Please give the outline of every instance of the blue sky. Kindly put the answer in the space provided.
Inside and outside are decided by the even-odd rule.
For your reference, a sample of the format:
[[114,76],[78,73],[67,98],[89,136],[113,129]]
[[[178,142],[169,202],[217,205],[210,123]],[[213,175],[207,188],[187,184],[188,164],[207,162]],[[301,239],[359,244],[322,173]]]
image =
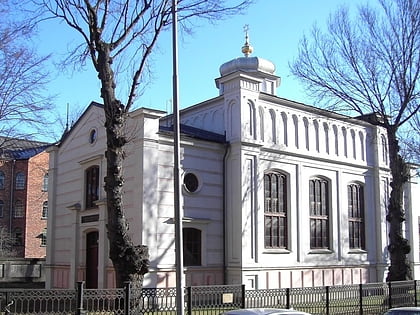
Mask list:
[[[202,20],[192,36],[179,35],[179,89],[180,107],[184,108],[219,95],[213,80],[219,76],[219,67],[225,62],[241,56],[241,48],[245,42],[243,26],[249,24],[250,43],[254,48],[253,55],[270,60],[276,65],[276,74],[281,77],[281,84],[277,91],[278,96],[313,105],[295,78],[291,76],[288,65],[297,55],[299,41],[304,33],[309,34],[313,24],[317,23],[322,28],[325,24],[329,14],[343,4],[353,8],[365,1],[359,0],[258,0],[248,9],[246,14],[220,21],[214,26]],[[91,64],[87,64],[84,71],[64,71],[51,68],[55,75],[49,87],[49,93],[57,95],[56,100],[57,111],[65,118],[66,104],[70,105],[70,111],[81,111],[92,101],[102,102],[99,93],[99,82]],[[167,111],[171,111],[172,85],[172,52],[171,35],[169,31],[161,36],[158,49],[152,54],[154,78],[142,96],[137,102],[135,107],[145,107]],[[79,41],[79,36],[63,24],[54,24],[48,23],[41,28],[39,43],[43,52],[54,52],[52,62],[58,62],[65,54],[68,46]]]

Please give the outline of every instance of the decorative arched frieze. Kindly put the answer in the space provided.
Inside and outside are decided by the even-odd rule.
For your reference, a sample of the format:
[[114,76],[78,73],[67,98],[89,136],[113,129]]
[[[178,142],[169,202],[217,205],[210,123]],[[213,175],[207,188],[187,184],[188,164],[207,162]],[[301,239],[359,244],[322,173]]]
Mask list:
[[277,143],[277,129],[276,118],[276,114],[274,110],[272,109],[270,109],[269,114],[270,112],[271,128],[271,135],[270,133],[271,138],[271,142],[275,144]]
[[319,124],[317,120],[315,120],[317,119],[313,120],[313,123],[315,135],[315,147],[317,152],[320,152],[320,143],[319,128]]
[[362,131],[359,131],[360,150],[361,160],[363,161],[367,160],[365,158],[365,139],[364,135]]
[[328,155],[330,152],[330,148],[329,131],[329,127],[327,123],[325,122],[323,123],[324,137],[325,147],[325,151]]
[[259,124],[260,140],[264,142],[265,138],[265,126],[264,113],[264,109],[261,105],[259,108]]
[[352,154],[353,152],[352,157],[355,159],[357,159],[357,154],[356,141],[356,137],[354,129],[351,129],[350,131],[351,139]]
[[286,146],[288,146],[288,118],[286,113],[284,112],[281,113],[281,114],[283,129],[283,144]]
[[299,122],[298,118],[295,114],[293,115],[292,116],[293,123],[294,129],[294,142],[295,148],[299,149]]
[[303,119],[305,134],[305,146],[308,151],[310,150],[309,132],[309,122],[307,118],[305,116]]
[[347,140],[347,131],[345,127],[342,127],[342,132],[343,148],[343,153],[345,157],[348,157],[348,153]]
[[335,125],[333,125],[334,141],[334,152],[336,156],[339,156],[339,140],[338,127]]

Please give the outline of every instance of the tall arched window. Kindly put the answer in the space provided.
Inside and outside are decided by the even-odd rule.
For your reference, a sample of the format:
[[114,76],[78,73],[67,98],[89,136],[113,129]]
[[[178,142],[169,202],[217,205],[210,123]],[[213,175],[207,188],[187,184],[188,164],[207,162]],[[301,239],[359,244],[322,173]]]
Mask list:
[[330,245],[329,236],[329,188],[327,180],[319,178],[310,179],[309,186],[309,194],[310,216],[310,249],[329,249]]
[[88,208],[92,208],[96,207],[95,200],[96,202],[99,198],[99,166],[95,165],[90,167],[85,171],[85,207]]
[[201,230],[194,228],[183,228],[183,258],[185,266],[201,266],[202,262],[201,255],[201,251],[202,246],[201,241],[202,236],[201,235]]
[[17,190],[21,190],[25,188],[25,176],[23,172],[18,172],[16,175],[16,181],[15,186]]
[[347,186],[348,194],[348,200],[349,234],[349,245],[350,249],[365,249],[365,235],[364,212],[364,190],[362,185],[356,184],[351,184]]
[[48,216],[48,201],[44,201],[43,203],[42,210],[42,214],[41,218],[44,219],[46,219]]
[[276,172],[272,172],[264,174],[264,213],[265,235],[264,243],[266,248],[288,248],[288,224],[287,209],[288,205],[287,200],[287,179],[286,175]]
[[23,202],[20,200],[16,200],[14,206],[13,217],[16,218],[22,218],[24,215],[24,209]]
[[0,171],[0,189],[4,189],[5,187],[5,176],[4,172]]

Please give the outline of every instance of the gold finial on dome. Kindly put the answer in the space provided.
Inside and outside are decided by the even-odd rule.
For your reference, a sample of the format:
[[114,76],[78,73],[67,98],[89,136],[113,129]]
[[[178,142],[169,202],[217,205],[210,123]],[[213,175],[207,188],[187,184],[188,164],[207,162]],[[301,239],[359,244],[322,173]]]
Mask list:
[[244,27],[245,37],[245,43],[243,47],[242,48],[242,53],[244,53],[245,57],[247,57],[253,52],[253,48],[249,43],[249,38],[248,34],[249,26],[247,23]]

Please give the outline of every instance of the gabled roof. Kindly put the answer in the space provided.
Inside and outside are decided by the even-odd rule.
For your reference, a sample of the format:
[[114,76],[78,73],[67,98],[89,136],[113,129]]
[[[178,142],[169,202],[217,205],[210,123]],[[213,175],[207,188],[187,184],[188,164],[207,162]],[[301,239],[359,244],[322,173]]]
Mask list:
[[0,158],[5,158],[9,159],[22,160],[28,159],[38,154],[43,151],[52,144],[49,143],[29,140],[13,138],[5,137],[0,136]]
[[91,107],[95,107],[104,108],[104,105],[96,102],[94,101],[92,101],[82,114],[77,120],[70,128],[71,129],[66,129],[57,144],[60,146],[79,123],[87,113]]

